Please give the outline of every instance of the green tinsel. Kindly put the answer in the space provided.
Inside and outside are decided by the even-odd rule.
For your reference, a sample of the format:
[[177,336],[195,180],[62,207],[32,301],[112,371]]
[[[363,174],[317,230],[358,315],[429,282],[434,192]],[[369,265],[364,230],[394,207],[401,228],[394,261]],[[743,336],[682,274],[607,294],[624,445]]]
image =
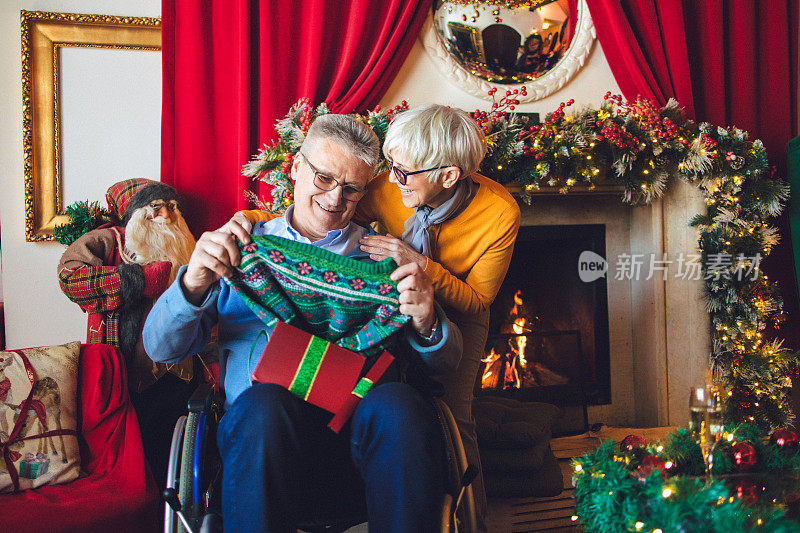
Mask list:
[[[743,424],[724,436],[732,435],[717,443],[714,455],[715,480],[707,484],[699,476],[704,470],[700,448],[685,429],[680,429],[662,442],[619,452],[613,442],[605,442],[594,452],[573,460],[577,517],[588,531],[598,533],[628,531],[652,532],[659,529],[664,532],[800,532],[798,524],[785,518],[781,503],[786,496],[796,492],[798,485],[797,473],[800,466],[800,451],[781,447],[768,443],[758,426]],[[755,447],[758,459],[756,468],[748,475],[736,473],[730,457],[732,442],[749,442]],[[640,468],[643,458],[654,454],[671,468],[655,469],[646,476]],[[746,504],[735,494],[737,485],[751,488],[758,498]]]
[[84,234],[100,226],[111,221],[111,216],[108,210],[99,206],[97,202],[90,203],[87,201],[78,201],[66,207],[65,214],[69,217],[70,221],[66,224],[56,225],[54,229],[54,235],[61,244],[68,245],[72,244],[75,240]]

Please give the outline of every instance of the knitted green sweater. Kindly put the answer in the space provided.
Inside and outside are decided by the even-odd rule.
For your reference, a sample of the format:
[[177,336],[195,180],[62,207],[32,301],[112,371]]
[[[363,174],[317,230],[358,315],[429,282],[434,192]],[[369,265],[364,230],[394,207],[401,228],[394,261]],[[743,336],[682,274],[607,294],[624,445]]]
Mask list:
[[390,337],[408,321],[409,317],[399,312],[397,284],[388,277],[397,266],[393,260],[387,259],[379,263],[368,263],[343,256],[303,243],[267,235],[252,237],[252,243],[246,245],[238,244],[243,255],[238,275],[224,279],[266,325],[272,327],[280,320],[350,350],[369,356],[379,353],[391,341]]

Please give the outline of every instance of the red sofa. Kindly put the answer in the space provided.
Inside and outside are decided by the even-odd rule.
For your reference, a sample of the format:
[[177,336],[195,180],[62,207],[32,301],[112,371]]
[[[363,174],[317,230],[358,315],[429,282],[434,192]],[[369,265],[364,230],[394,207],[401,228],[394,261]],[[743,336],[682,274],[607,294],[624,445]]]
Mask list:
[[81,471],[87,475],[67,484],[46,486],[13,494],[0,494],[0,530],[18,533],[32,532],[146,532],[159,530],[159,495],[144,457],[138,423],[128,395],[126,370],[121,354],[113,347],[101,344],[81,346],[78,382],[78,422],[81,463]]

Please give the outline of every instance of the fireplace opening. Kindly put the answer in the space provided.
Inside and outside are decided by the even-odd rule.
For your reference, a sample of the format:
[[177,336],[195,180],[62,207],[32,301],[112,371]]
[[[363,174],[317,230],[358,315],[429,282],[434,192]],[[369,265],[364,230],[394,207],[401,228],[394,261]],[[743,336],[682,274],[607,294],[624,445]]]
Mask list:
[[522,401],[539,401],[564,406],[584,406],[584,419],[587,406],[611,403],[608,309],[606,276],[579,276],[579,259],[594,258],[596,269],[606,254],[604,225],[563,225],[559,226],[527,226],[520,229],[508,273],[490,310],[489,334],[482,366],[477,378],[475,392],[477,396],[495,395],[513,398]]

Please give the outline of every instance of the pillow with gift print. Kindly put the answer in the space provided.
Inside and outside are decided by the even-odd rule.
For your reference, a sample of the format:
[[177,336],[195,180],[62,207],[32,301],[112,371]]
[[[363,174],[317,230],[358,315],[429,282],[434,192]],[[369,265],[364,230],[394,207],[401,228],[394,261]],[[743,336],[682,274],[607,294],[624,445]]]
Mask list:
[[46,485],[68,482],[78,478],[80,463],[77,435],[77,376],[80,342],[72,342],[61,346],[41,347],[0,352],[0,451],[7,450],[0,456],[0,493],[19,491]]

